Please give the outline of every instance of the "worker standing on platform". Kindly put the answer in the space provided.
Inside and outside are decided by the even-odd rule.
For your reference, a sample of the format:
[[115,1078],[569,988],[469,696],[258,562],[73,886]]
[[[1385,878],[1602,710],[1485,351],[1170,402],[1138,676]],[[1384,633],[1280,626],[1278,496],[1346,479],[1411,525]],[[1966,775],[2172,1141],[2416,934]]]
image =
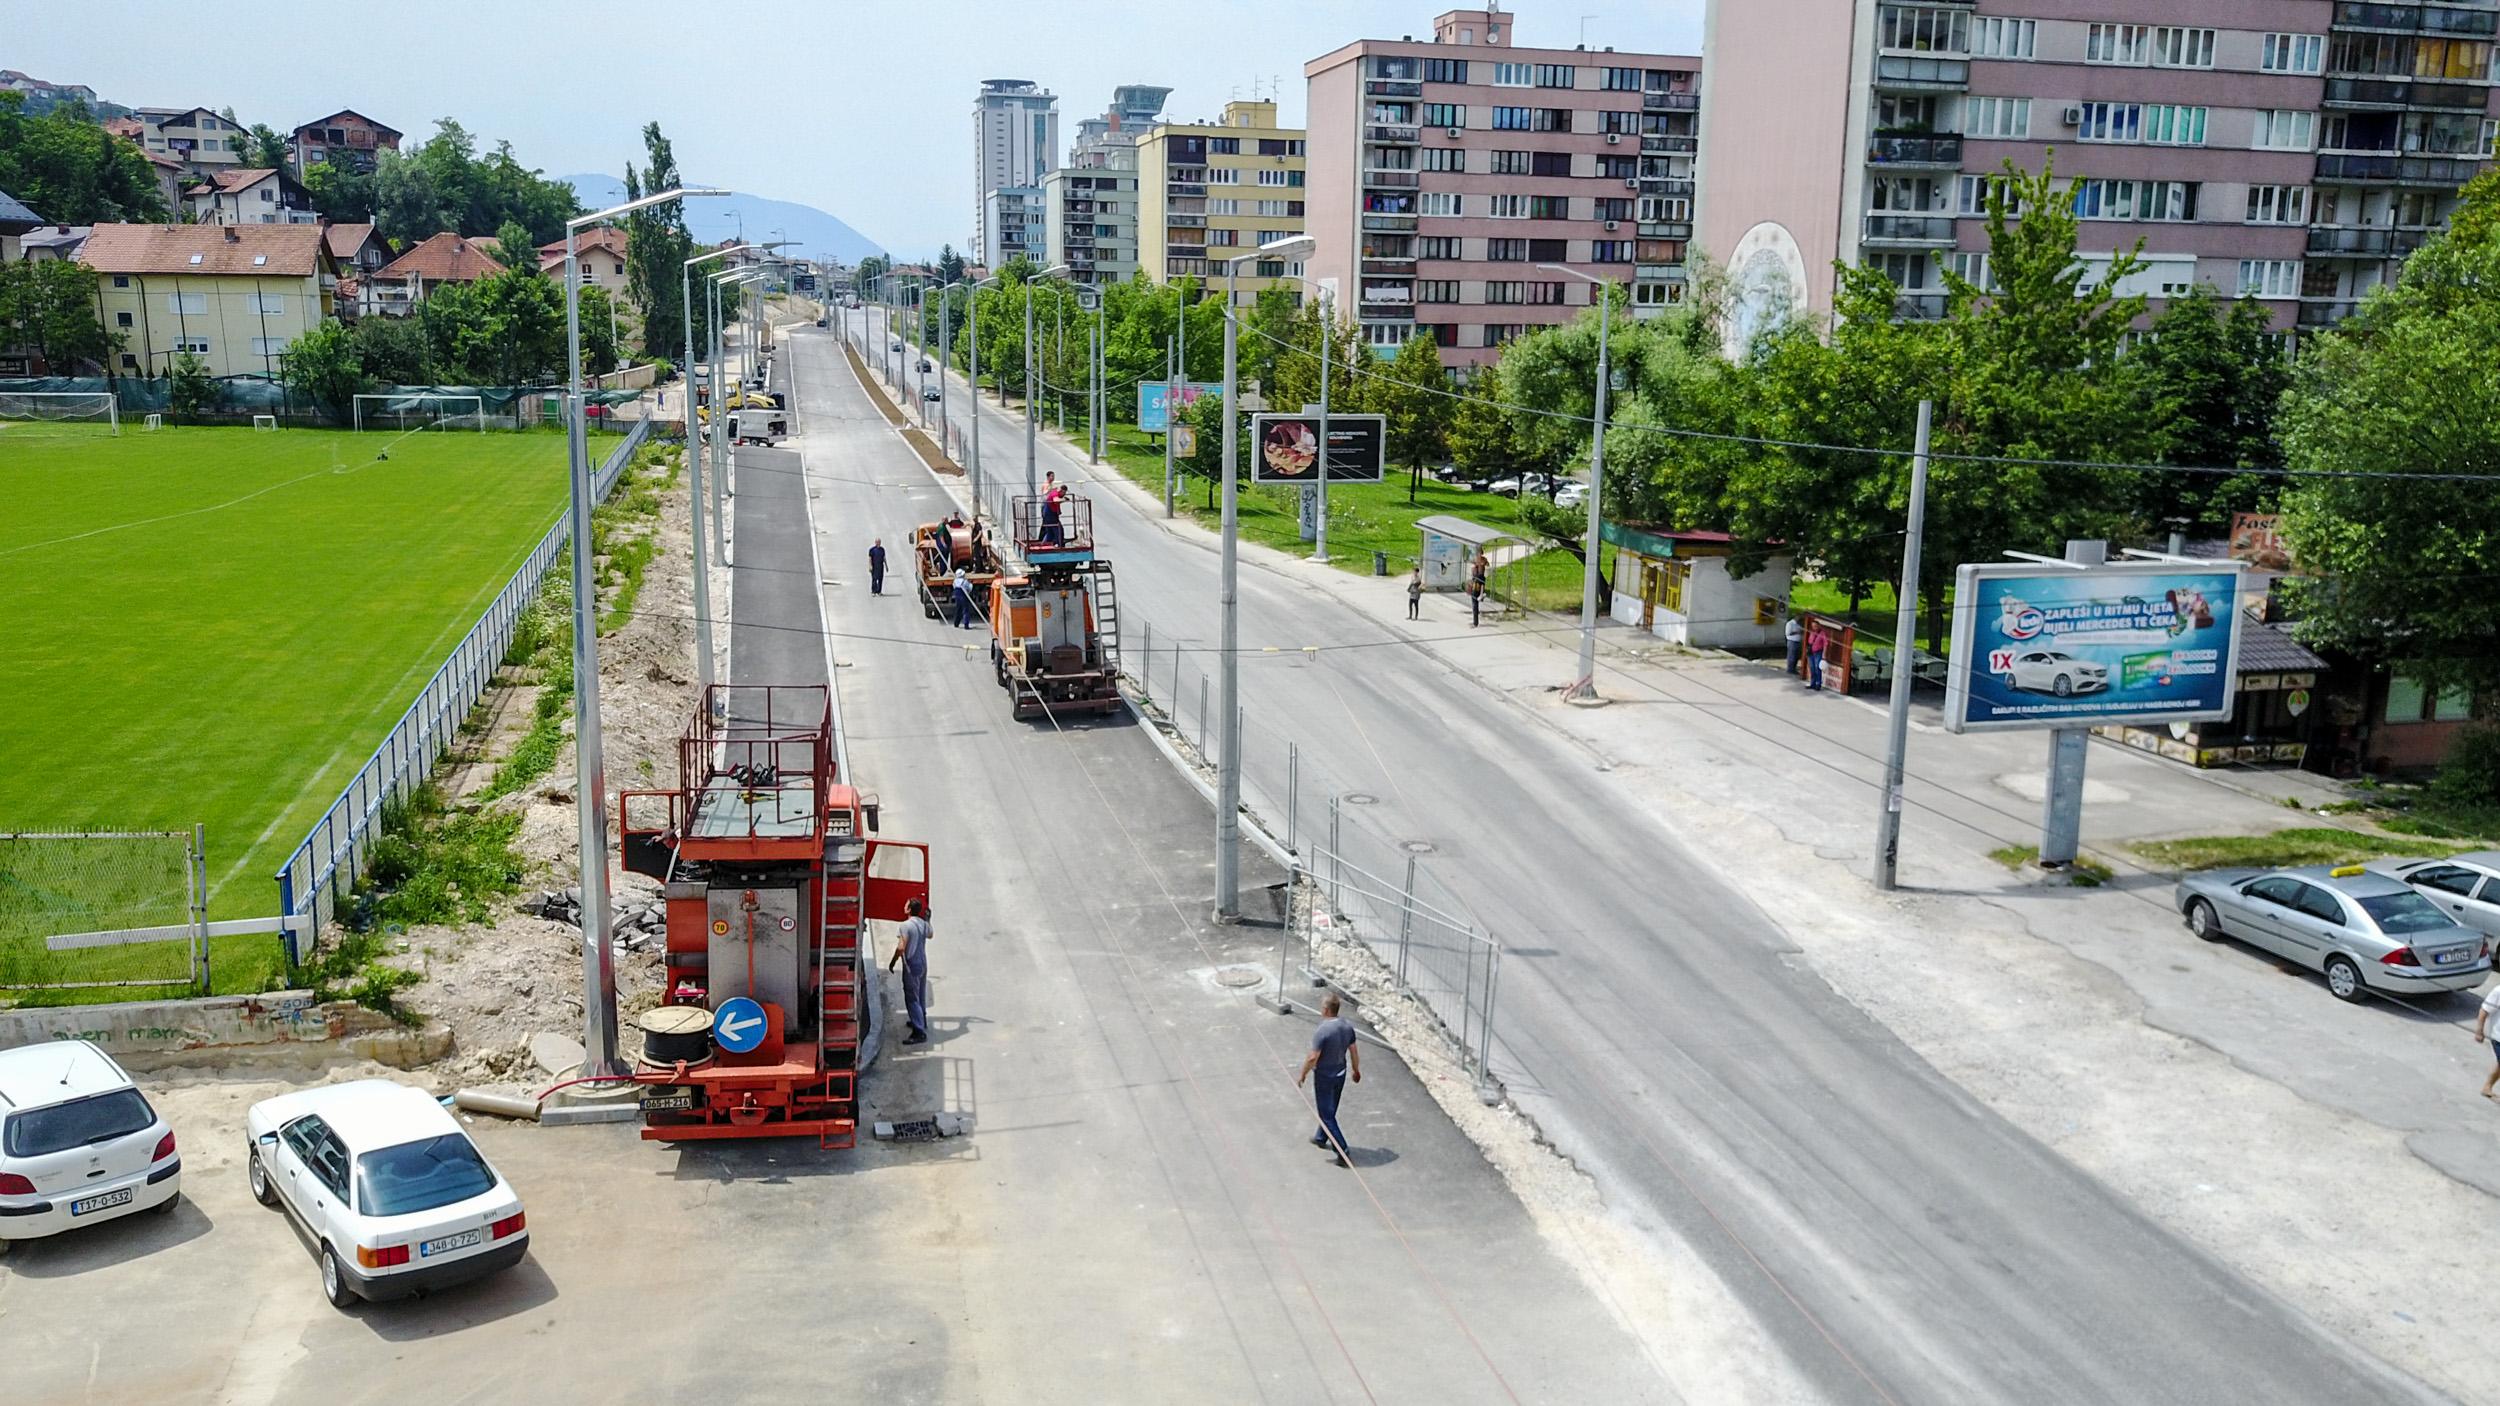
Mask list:
[[881,595],[886,566],[886,552],[880,539],[874,539],[868,553],[868,560],[871,579],[872,595]]
[[907,918],[898,931],[895,949],[889,961],[889,971],[901,970],[909,1032],[901,1043],[916,1044],[926,1042],[927,972],[925,948],[931,932],[925,902],[914,898],[906,904]]
[[1046,474],[1046,483],[1042,497],[1042,509],[1041,542],[1055,546],[1064,544],[1064,529],[1061,512],[1067,488],[1056,480],[1055,470]]

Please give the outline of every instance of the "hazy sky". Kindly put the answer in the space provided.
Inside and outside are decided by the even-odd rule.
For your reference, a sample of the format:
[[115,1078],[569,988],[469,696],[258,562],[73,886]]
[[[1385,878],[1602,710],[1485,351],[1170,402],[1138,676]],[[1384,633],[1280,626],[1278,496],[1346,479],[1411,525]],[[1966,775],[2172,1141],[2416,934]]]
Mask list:
[[[1286,121],[1303,117],[1302,63],[1354,39],[1426,35],[1442,4],[1358,0],[1217,0],[1156,4],[1090,0],[922,0],[733,6],[617,0],[593,6],[443,2],[412,9],[262,0],[220,10],[188,0],[95,0],[68,6],[1,0],[0,63],[55,82],[83,82],[123,105],[224,107],[282,130],[348,106],[422,139],[440,116],[454,116],[484,144],[508,138],[523,162],[557,176],[641,164],[640,125],[659,120],[688,179],[818,206],[906,256],[968,241],[971,221],[970,105],[981,78],[1029,77],[1059,94],[1064,137],[1077,117],[1101,112],[1119,82],[1170,85],[1167,116],[1212,118],[1228,98],[1281,82]],[[1704,0],[1569,0],[1514,10],[1523,43],[1590,48],[1696,53]],[[698,48],[712,56],[699,87],[691,58]],[[690,16],[699,16],[703,39],[690,43]]]

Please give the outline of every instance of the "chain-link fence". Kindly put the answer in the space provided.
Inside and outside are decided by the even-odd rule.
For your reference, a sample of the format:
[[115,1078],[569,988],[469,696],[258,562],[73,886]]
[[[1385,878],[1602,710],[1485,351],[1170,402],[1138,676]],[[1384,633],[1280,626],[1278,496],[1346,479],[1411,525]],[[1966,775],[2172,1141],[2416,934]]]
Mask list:
[[199,832],[194,830],[0,832],[0,991],[18,993],[103,987],[148,988],[187,992],[205,989],[207,974],[206,884]]

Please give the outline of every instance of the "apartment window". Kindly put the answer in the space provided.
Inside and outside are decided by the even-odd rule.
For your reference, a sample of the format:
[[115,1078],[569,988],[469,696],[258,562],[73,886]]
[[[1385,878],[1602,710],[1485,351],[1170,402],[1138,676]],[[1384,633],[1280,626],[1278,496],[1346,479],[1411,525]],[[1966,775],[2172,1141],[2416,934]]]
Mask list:
[[1564,220],[1570,218],[1568,197],[1538,195],[1528,197],[1527,219]]
[[133,327],[133,316],[130,312],[125,311],[116,313],[117,327],[127,329]]
[[1168,277],[1174,277],[1194,275],[1203,276],[1209,272],[1209,260],[1202,257],[1178,257],[1166,259],[1166,272]]
[[1497,106],[1493,109],[1493,129],[1498,130],[1511,130],[1520,131],[1531,130],[1535,109],[1527,107]]
[[1414,57],[1381,55],[1372,57],[1369,61],[1369,76],[1380,79],[1401,80],[1413,80],[1416,76],[1417,61]]
[[1540,239],[1532,238],[1529,242],[1528,258],[1534,262],[1557,263],[1568,261],[1567,241],[1560,239]]
[[1531,153],[1523,150],[1496,150],[1491,153],[1491,164],[1490,169],[1493,174],[1528,174],[1531,168]]
[[1608,67],[1602,70],[1601,89],[1608,91],[1642,91],[1645,72],[1637,68]]
[[1204,183],[1209,185],[1224,184],[1240,184],[1241,171],[1237,168],[1219,168],[1211,167],[1206,170]]
[[2304,110],[2273,109],[2258,112],[2254,145],[2257,149],[2310,150],[2314,136],[2314,114]]
[[1494,238],[1486,240],[1486,261],[1528,261],[1529,255],[1527,239],[1509,238]]
[[1602,264],[1634,262],[1635,242],[1624,240],[1598,240],[1591,243],[1591,262]]
[[1425,260],[1458,260],[1463,257],[1460,238],[1447,236],[1421,236],[1417,242],[1417,258]]
[[1419,303],[1457,303],[1460,299],[1460,286],[1458,280],[1426,279],[1417,281],[1415,299]]
[[2324,54],[2324,37],[2319,35],[2283,33],[2269,33],[2262,36],[2261,69],[2266,72],[2298,74],[2316,74],[2322,71]]
[[1255,202],[1255,213],[1260,216],[1281,217],[1301,213],[1291,207],[1296,203],[1280,200],[1260,200]]
[[2285,298],[2295,296],[2299,288],[2302,265],[2299,260],[2241,260],[2238,266],[2237,294],[2244,296],[2273,297]]
[[264,357],[284,355],[290,339],[282,337],[255,336],[249,339],[251,354]]
[[1576,87],[1576,67],[1571,65],[1536,64],[1534,68],[1534,86],[1545,88],[1556,88],[1568,89]]
[[1488,281],[1485,285],[1484,303],[1505,305],[1518,304],[1526,301],[1524,290],[1530,285],[1519,281]]
[[1535,110],[1532,129],[1536,131],[1568,132],[1573,130],[1573,111],[1568,109],[1544,108]]
[[1262,170],[1257,173],[1257,184],[1262,186],[1277,187],[1295,187],[1303,185],[1305,173],[1300,170]]
[[1207,142],[1207,151],[1209,155],[1240,155],[1240,140],[1236,137],[1210,137]]
[[2200,146],[2204,144],[2208,111],[2204,106],[2153,104],[2144,108],[2144,140],[2150,144]]
[[2412,41],[2409,37],[2372,33],[2338,33],[2330,40],[2325,67],[2341,75],[2370,76],[2397,76],[2407,73],[2411,67]]
[[2018,218],[2021,212],[2017,195],[2010,187],[2006,187],[2002,177],[1982,174],[1967,174],[1959,177],[1957,183],[1956,213],[1967,216],[1985,216],[1988,211],[1988,205],[1992,192],[2001,191],[2007,203],[2006,215],[2009,219]]
[[177,292],[167,295],[168,311],[176,315],[203,315],[208,311],[207,296],[204,292]]
[[1422,192],[1419,198],[1419,213],[1424,216],[1455,217],[1462,214],[1462,197],[1456,192]]
[[1257,155],[1275,157],[1298,153],[1289,152],[1289,148],[1297,144],[1287,140],[1277,139],[1258,139]]
[[1596,174],[1603,179],[1631,179],[1636,177],[1639,162],[1635,155],[1599,155]]
[[1421,170],[1435,172],[1464,173],[1467,169],[1465,148],[1422,148],[1421,153]]
[[1526,334],[1528,327],[1524,324],[1485,324],[1483,328],[1483,345],[1488,348],[1501,346]]
[[245,313],[260,315],[284,315],[286,311],[286,296],[280,293],[254,293],[246,296]]
[[1973,137],[2021,140],[2029,137],[2031,99],[2011,97],[1966,98],[1964,106],[1964,134]]
[[1375,100],[1370,109],[1369,119],[1372,123],[1402,125],[1415,121],[1413,104],[1400,101]]
[[1571,168],[1572,158],[1568,152],[1538,152],[1531,155],[1530,174],[1542,177],[1570,177],[1573,173]]
[[2263,185],[2251,187],[2248,193],[2246,223],[2303,225],[2309,221],[2309,191],[2307,187],[2296,185]]
[[1636,134],[1642,130],[1642,114],[1634,111],[1609,111],[1599,113],[1601,131],[1610,135],[1623,135]]
[[2162,26],[2155,29],[2152,42],[2152,62],[2159,67],[2212,68],[2216,30],[2209,28]]
[[1930,289],[1933,264],[1927,255],[1918,253],[1891,253],[1879,256],[1870,262],[1869,266],[1884,274],[1899,290],[1906,292],[1926,291]]
[[1402,345],[1406,338],[1408,324],[1401,322],[1376,322],[1365,324],[1363,330],[1366,342],[1375,348],[1394,349]]
[[131,285],[130,275],[112,275],[112,286],[117,289],[128,289]]
[[2491,76],[2493,46],[2489,41],[2424,37],[2418,41],[2414,56],[2413,75],[2422,78],[2458,80],[2481,80]]
[[2077,136],[2080,142],[2134,143],[2142,140],[2143,105],[2135,103],[2089,102],[2080,105],[2081,118]]
[[1466,60],[1437,59],[1424,59],[1422,67],[1422,81],[1430,83],[1463,84],[1468,83],[1468,64]]
[[1592,218],[1610,221],[1628,220],[1633,218],[1634,199],[1626,197],[1600,197],[1593,201]]
[[1955,252],[1949,257],[1952,272],[1969,283],[1984,290],[1992,287],[1988,253],[1983,252]]
[[2078,218],[2093,219],[2161,221],[2194,221],[2199,183],[2096,178],[2077,181],[2071,198]]
[[2087,37],[2086,62],[2096,64],[2143,65],[2149,62],[2151,51],[2151,26],[2139,24],[2095,23],[2089,26]]
[[1423,106],[1423,125],[1432,127],[1463,128],[1466,123],[1466,109],[1465,104],[1428,103]]
[[189,353],[206,356],[211,352],[210,339],[203,337],[177,337],[173,349],[178,353]]
[[[1211,216],[1238,216],[1241,212],[1239,199],[1226,198],[1212,198],[1204,201],[1204,213]],[[1187,208],[1189,201],[1174,202],[1174,213],[1189,213]]]
[[1528,217],[1529,197],[1519,194],[1497,194],[1489,197],[1489,208],[1486,213],[1490,218],[1507,219],[1524,219]]
[[1493,86],[1532,87],[1534,66],[1530,64],[1497,62],[1493,66]]
[[1271,244],[1295,236],[1297,231],[1282,229],[1261,229],[1256,232],[1256,243],[1260,245]]
[[1973,57],[2028,61],[2036,56],[2037,21],[2031,19],[1973,18],[1970,31],[1970,52]]
[[1691,218],[1691,200],[1677,197],[1643,196],[1638,201],[1638,218],[1644,222],[1689,222]]
[[1968,51],[1968,12],[1964,10],[1893,5],[1884,5],[1879,12],[1879,41],[1882,48],[1927,52],[1964,53]]

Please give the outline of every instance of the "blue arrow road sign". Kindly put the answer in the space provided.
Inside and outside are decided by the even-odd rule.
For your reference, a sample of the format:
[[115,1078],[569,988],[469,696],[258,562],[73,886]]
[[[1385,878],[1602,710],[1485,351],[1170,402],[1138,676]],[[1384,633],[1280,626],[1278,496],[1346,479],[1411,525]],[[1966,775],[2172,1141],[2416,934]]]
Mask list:
[[763,1042],[767,1025],[766,1013],[759,1003],[747,997],[735,997],[723,1002],[716,1010],[713,1029],[717,1044],[726,1052],[743,1054],[754,1050]]

